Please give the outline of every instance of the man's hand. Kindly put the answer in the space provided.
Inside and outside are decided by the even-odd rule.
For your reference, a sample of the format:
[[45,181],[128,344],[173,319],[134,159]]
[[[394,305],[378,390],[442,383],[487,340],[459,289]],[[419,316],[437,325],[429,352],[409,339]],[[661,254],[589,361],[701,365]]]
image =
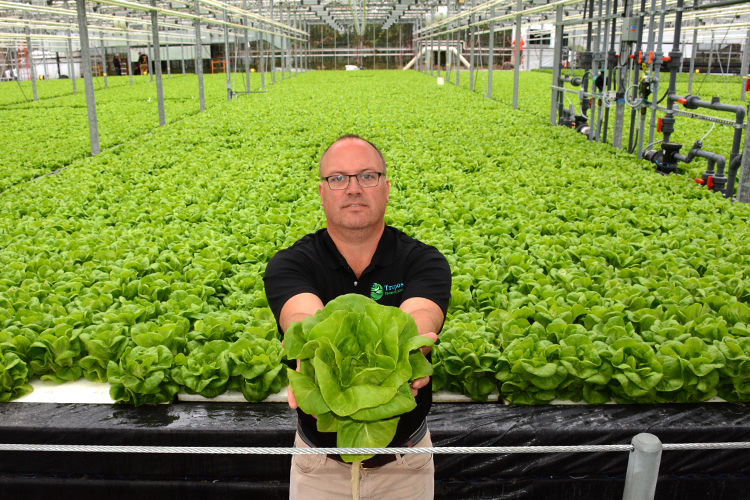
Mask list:
[[[414,397],[416,397],[418,393],[418,390],[424,387],[429,383],[430,377],[424,377],[414,380],[410,385],[411,391]],[[431,338],[435,343],[437,340],[437,334],[433,332],[428,332],[420,335]],[[420,348],[420,349],[425,356],[430,352],[432,346],[425,346]],[[295,402],[296,405],[296,399]]]

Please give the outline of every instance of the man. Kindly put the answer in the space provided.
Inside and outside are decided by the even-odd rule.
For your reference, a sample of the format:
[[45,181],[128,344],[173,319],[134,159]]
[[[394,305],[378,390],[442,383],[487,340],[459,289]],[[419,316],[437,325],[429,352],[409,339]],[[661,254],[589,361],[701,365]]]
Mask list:
[[[335,297],[349,293],[359,293],[372,298],[381,304],[399,307],[414,317],[419,333],[435,340],[442,327],[450,296],[450,269],[444,256],[434,248],[413,239],[396,229],[385,225],[384,217],[389,191],[385,162],[379,150],[365,139],[349,135],[336,140],[321,157],[319,192],[328,227],[299,240],[291,247],[277,253],[268,264],[264,278],[267,298],[283,334],[291,323],[312,315]],[[431,455],[378,455],[362,463],[359,490],[362,498],[393,499],[432,499],[434,484],[434,464]],[[295,455],[291,463],[290,499],[351,499],[351,465],[343,462],[338,455]],[[426,377],[412,382],[412,389],[418,408],[401,416],[391,447],[409,446],[428,447],[432,444],[425,422],[432,400],[430,379]],[[298,411],[298,428],[295,447],[336,447],[336,434],[317,432],[315,417]],[[294,410],[298,407],[290,386],[289,403]]]
[[119,56],[119,54],[115,54],[113,58],[113,63],[115,71],[115,75],[117,76],[121,76],[121,62]]

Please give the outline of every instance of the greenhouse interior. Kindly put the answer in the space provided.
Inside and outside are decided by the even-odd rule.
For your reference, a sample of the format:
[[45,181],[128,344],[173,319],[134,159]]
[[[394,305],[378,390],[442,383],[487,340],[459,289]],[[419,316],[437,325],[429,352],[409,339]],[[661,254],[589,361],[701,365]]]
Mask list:
[[0,121],[5,137],[0,159],[0,498],[465,499],[750,499],[750,66],[750,4],[745,0],[111,0],[0,0]]

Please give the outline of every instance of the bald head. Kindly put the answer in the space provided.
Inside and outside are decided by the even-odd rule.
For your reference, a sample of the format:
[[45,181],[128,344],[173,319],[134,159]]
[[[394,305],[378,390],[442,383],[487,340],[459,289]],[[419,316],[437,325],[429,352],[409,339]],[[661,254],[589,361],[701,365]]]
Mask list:
[[319,164],[319,176],[323,175],[322,174],[322,166],[328,152],[338,144],[345,141],[358,141],[368,145],[376,152],[379,158],[382,165],[382,171],[385,175],[386,171],[386,164],[383,156],[381,152],[375,145],[368,141],[356,135],[348,134],[340,137],[329,146],[325,151],[321,157]]

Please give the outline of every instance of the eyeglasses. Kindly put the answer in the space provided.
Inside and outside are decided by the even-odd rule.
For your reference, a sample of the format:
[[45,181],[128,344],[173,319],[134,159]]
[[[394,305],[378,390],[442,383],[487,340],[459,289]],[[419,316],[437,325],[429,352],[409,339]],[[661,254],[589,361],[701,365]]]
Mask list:
[[359,185],[363,188],[368,188],[377,186],[379,183],[379,178],[386,174],[378,172],[364,172],[362,173],[349,175],[347,174],[338,174],[321,178],[326,180],[331,190],[344,190],[349,186],[351,177],[355,177]]

